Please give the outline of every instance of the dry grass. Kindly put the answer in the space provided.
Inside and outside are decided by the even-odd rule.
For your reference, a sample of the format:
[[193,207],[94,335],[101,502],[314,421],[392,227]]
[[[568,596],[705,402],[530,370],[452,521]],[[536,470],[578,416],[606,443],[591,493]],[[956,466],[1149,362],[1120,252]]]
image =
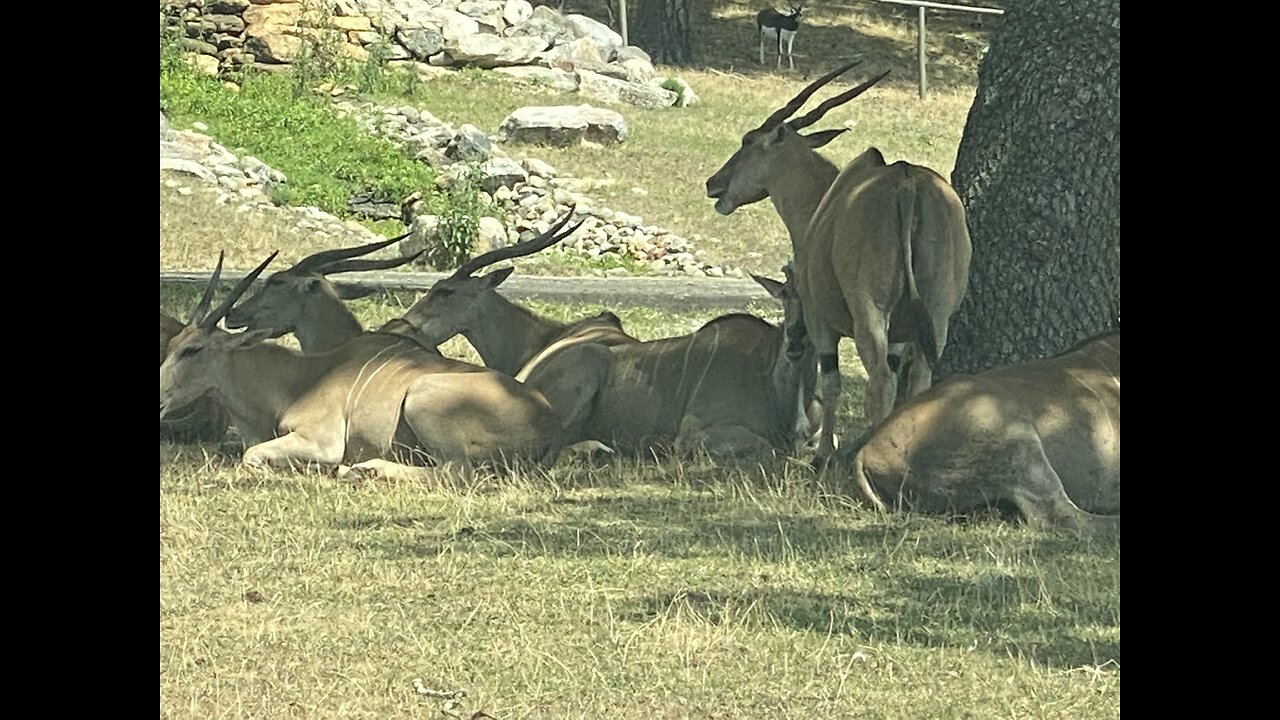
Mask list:
[[878,517],[844,504],[838,482],[824,487],[800,469],[736,473],[701,465],[616,463],[599,469],[563,463],[546,475],[483,479],[470,485],[446,477],[426,484],[380,483],[352,486],[317,475],[258,475],[185,452],[160,470],[161,717],[443,717],[444,700],[415,693],[414,678],[435,691],[465,690],[456,717],[483,710],[494,718],[648,718],[975,717],[1100,718],[1119,716],[1119,541],[1080,542],[987,519],[963,525],[915,517]]

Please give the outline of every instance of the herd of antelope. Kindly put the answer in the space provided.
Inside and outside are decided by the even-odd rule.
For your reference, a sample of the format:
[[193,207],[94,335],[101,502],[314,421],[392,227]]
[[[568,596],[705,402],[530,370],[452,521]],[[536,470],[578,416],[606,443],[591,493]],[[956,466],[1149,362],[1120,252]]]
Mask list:
[[[643,455],[705,453],[718,460],[814,452],[816,465],[852,458],[852,489],[876,508],[900,507],[944,514],[1007,501],[1031,524],[1079,527],[1119,527],[1119,331],[1095,338],[1062,355],[932,384],[932,372],[947,343],[948,325],[967,289],[971,248],[963,204],[937,172],[905,162],[889,163],[872,147],[840,169],[815,151],[845,130],[801,132],[882,80],[884,73],[793,117],[814,93],[858,63],[853,62],[820,77],[742,138],[741,146],[705,184],[721,215],[770,197],[789,232],[794,255],[782,281],[752,275],[784,307],[781,327],[742,312],[717,317],[689,335],[641,342],[610,312],[563,324],[537,315],[496,292],[512,268],[477,274],[496,263],[542,251],[575,232],[572,209],[544,234],[473,258],[434,286],[401,317],[371,331],[361,327],[328,275],[394,267],[414,259],[372,260],[361,258],[403,238],[318,253],[270,276],[252,296],[241,299],[275,254],[239,282],[215,309],[210,310],[223,259],[185,325],[161,312],[160,411],[162,435],[179,440],[218,440],[232,423],[246,443],[242,463],[255,466],[352,468],[380,473],[412,472],[428,463],[546,466],[569,448]],[[841,388],[837,351],[840,338],[851,337],[868,375],[865,414],[873,427],[837,453],[835,426]],[[468,339],[486,366],[443,357],[436,347],[458,334]],[[266,340],[294,334],[301,352]]]

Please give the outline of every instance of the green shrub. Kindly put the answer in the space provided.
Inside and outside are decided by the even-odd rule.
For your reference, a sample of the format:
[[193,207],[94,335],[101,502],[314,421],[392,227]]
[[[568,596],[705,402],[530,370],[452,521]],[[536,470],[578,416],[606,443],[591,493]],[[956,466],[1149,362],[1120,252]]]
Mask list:
[[428,204],[429,211],[439,218],[437,243],[428,246],[423,257],[428,266],[436,270],[444,271],[456,268],[471,256],[478,234],[480,218],[493,212],[490,205],[481,200],[481,174],[477,165],[465,165],[454,182],[446,191],[434,194]]
[[227,147],[239,147],[288,175],[289,182],[275,191],[275,201],[316,206],[339,216],[349,215],[347,201],[354,194],[368,192],[383,198],[398,200],[415,191],[433,188],[434,173],[430,167],[406,155],[395,144],[367,133],[351,118],[337,118],[327,100],[309,92],[295,97],[296,82],[288,76],[255,72],[243,73],[239,93],[228,90],[218,79],[205,76],[186,65],[178,52],[167,55],[162,45],[160,84],[161,109],[177,127],[198,120],[208,124],[210,134]]

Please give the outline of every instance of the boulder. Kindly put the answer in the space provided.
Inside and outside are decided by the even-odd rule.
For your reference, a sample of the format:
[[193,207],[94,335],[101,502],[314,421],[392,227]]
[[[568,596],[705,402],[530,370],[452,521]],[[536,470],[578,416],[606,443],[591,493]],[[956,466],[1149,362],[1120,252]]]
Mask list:
[[586,37],[591,38],[604,54],[606,61],[610,61],[616,51],[625,46],[620,35],[604,24],[587,16],[578,14],[564,15],[564,20],[573,28],[575,36],[579,38]]
[[295,36],[278,33],[271,33],[249,38],[245,45],[246,49],[254,55],[258,63],[290,63],[299,55],[302,49],[302,39]]
[[585,37],[557,44],[539,55],[539,60],[550,66],[555,66],[561,62],[577,63],[584,62],[605,63],[605,59],[599,47],[594,40]]
[[507,233],[502,221],[490,216],[481,216],[478,221],[478,229],[477,244],[479,252],[486,252],[507,246]]
[[579,106],[583,117],[587,124],[586,140],[601,145],[613,145],[624,141],[629,133],[624,117],[615,111],[603,108],[597,108],[585,104]]
[[451,160],[460,161],[475,161],[488,159],[493,153],[493,147],[487,135],[476,127],[469,124],[463,124],[448,144],[445,150],[445,156]]
[[453,10],[442,8],[433,8],[426,11],[427,21],[415,26],[422,27],[432,25],[439,28],[446,41],[453,41],[478,34],[480,30],[479,25],[475,19]]
[[506,29],[503,34],[509,37],[523,36],[532,37],[542,37],[549,46],[563,42],[568,42],[578,37],[575,33],[574,28],[566,19],[554,10],[543,4],[533,9],[531,16],[527,20]]
[[614,144],[625,139],[627,132],[626,122],[621,115],[611,110],[596,108],[589,105],[573,106],[534,106],[519,108],[504,119],[498,131],[508,141],[564,147],[574,145],[586,140],[604,145]]
[[245,21],[240,17],[228,14],[205,14],[204,20],[212,24],[214,31],[220,33],[242,33],[245,27]]
[[271,24],[280,25],[293,25],[297,23],[303,13],[303,5],[298,2],[285,3],[268,5],[255,5],[243,12],[243,21],[245,25]]
[[576,75],[561,69],[533,66],[494,67],[494,71],[534,84],[546,86],[550,88],[567,92],[575,92],[578,88],[578,81]]
[[444,47],[444,37],[437,28],[427,27],[419,28],[400,28],[396,33],[396,37],[400,44],[411,53],[414,58],[423,61],[440,52]]
[[533,15],[533,6],[526,0],[504,0],[502,17],[509,26],[517,25],[526,21]]
[[220,62],[217,58],[206,54],[186,53],[184,56],[187,62],[203,73],[209,75],[218,75]]
[[481,184],[485,191],[491,194],[499,187],[513,188],[516,184],[528,181],[528,174],[520,165],[510,158],[498,158],[494,157],[485,162],[480,169],[482,177]]
[[208,0],[205,4],[204,10],[209,13],[238,15],[242,13],[251,6],[250,0]]
[[638,84],[620,80],[583,69],[578,71],[580,92],[585,96],[606,102],[632,105],[644,108],[659,109],[673,106],[677,99],[677,94],[659,87]]
[[538,54],[546,48],[545,42],[539,37],[518,37],[506,38],[494,35],[477,34],[460,38],[446,43],[444,50],[456,64],[474,65],[483,68],[526,65],[533,61]]
[[505,28],[507,24],[503,17],[504,11],[504,3],[500,0],[464,0],[457,5],[457,11],[476,20],[482,30],[488,32],[496,34],[501,33]]

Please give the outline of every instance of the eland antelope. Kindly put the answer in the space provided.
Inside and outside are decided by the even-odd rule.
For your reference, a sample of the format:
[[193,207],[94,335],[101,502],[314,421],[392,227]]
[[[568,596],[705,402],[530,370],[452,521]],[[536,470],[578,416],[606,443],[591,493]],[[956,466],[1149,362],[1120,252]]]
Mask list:
[[565,421],[568,442],[594,440],[624,452],[649,454],[670,449],[680,453],[703,450],[717,458],[769,456],[778,451],[792,452],[800,442],[809,440],[808,406],[813,395],[816,362],[807,338],[793,284],[752,276],[784,305],[785,319],[781,328],[752,315],[737,313],[714,318],[690,335],[609,347],[591,343],[576,344],[561,351],[528,372],[527,383],[540,390]]
[[360,323],[343,301],[366,296],[370,291],[335,286],[326,277],[330,275],[395,268],[411,262],[421,253],[390,259],[378,260],[358,259],[363,255],[385,248],[405,238],[408,234],[356,247],[323,251],[304,258],[288,269],[273,273],[253,295],[240,302],[227,314],[224,324],[228,329],[266,330],[268,338],[277,338],[293,332],[304,354],[332,350],[365,331]]
[[[160,436],[165,439],[177,442],[215,442],[221,440],[225,435],[230,422],[226,411],[211,398],[206,397],[197,400],[186,406],[174,409],[165,420],[160,421]],[[160,310],[160,364],[163,364],[169,353],[170,342],[186,327],[184,323]]]
[[945,347],[949,322],[967,288],[971,246],[962,203],[950,185],[933,170],[901,161],[887,166],[880,152],[872,146],[841,170],[816,152],[846,129],[800,133],[831,109],[855,98],[884,77],[888,72],[827,100],[803,116],[788,120],[816,90],[857,64],[857,60],[820,77],[743,137],[741,146],[705,184],[719,214],[728,215],[742,206],[770,198],[791,236],[798,286],[808,331],[818,354],[823,421],[817,456],[825,460],[834,449],[834,418],[840,392],[837,349],[840,337],[852,337],[869,376],[865,417],[874,425],[890,414],[897,392],[897,378],[889,363],[890,343],[905,343],[909,355],[908,396],[914,396],[931,386],[932,370]]
[[801,6],[792,6],[787,14],[781,13],[771,7],[760,10],[756,17],[756,21],[759,38],[760,64],[764,64],[766,38],[777,48],[777,67],[780,69],[784,43],[790,70],[794,70],[794,62],[792,54],[792,48],[795,36],[798,31],[802,10]]
[[854,481],[866,500],[882,511],[888,503],[930,513],[961,512],[1001,501],[1012,503],[1029,524],[1097,528],[1118,526],[1120,507],[1120,335],[1118,331],[1091,339],[1058,356],[1007,366],[978,374],[953,376],[901,405],[865,439],[854,455]]
[[416,328],[419,338],[426,344],[435,346],[459,334],[466,338],[487,366],[523,380],[531,366],[573,344],[588,342],[608,346],[640,342],[623,331],[617,316],[608,312],[564,324],[538,315],[506,299],[495,289],[512,274],[514,268],[504,268],[479,276],[474,273],[495,263],[540,252],[569,234],[554,234],[571,218],[571,211],[551,232],[514,245],[493,250],[468,260],[451,275],[439,281],[404,314],[403,319]]
[[[504,374],[431,353],[415,341],[393,333],[365,333],[324,354],[304,354],[263,341],[271,329],[230,334],[215,327],[275,255],[239,282],[219,307],[207,312],[208,302],[201,302],[192,321],[174,340],[160,373],[161,417],[199,397],[212,394],[229,412],[249,445],[241,461],[248,465],[323,466],[387,460],[420,464],[423,459],[470,461],[552,460],[558,452],[564,435],[557,416],[540,393]],[[215,285],[221,270],[221,257],[209,286]]]

